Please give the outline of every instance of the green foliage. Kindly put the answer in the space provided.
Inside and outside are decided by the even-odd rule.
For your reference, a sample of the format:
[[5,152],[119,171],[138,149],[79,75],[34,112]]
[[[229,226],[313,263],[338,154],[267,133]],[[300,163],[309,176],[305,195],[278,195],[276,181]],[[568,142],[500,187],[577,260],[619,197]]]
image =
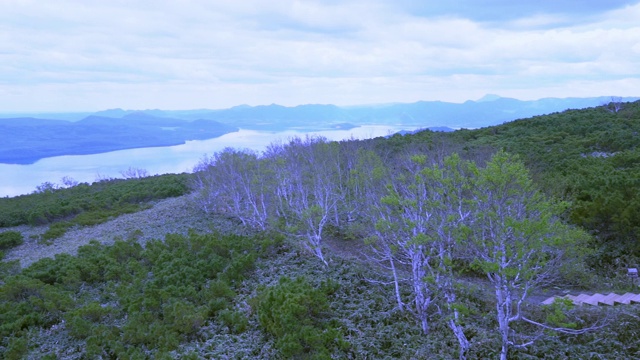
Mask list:
[[138,210],[138,204],[154,200],[183,195],[189,191],[188,187],[189,175],[185,174],[169,174],[136,179],[120,180],[108,180],[94,183],[90,185],[84,183],[69,188],[53,189],[10,198],[0,198],[0,228],[20,225],[24,224],[39,225],[51,223],[64,219],[68,220],[78,216],[77,225],[90,225],[102,222],[109,217]]
[[223,309],[225,310],[220,311],[218,315],[217,320],[229,328],[232,333],[237,334],[241,333],[247,330],[249,325],[249,321],[247,317],[241,312],[227,309]]
[[300,356],[321,359],[329,359],[334,349],[340,349],[347,346],[339,329],[339,324],[334,321],[325,321],[329,313],[329,301],[328,296],[335,291],[335,284],[328,282],[323,284],[318,288],[313,287],[305,278],[300,277],[293,280],[283,276],[277,285],[266,289],[259,295],[257,310],[259,320],[262,327],[276,339],[276,345],[280,350],[283,356],[288,358]]
[[[637,180],[640,176],[640,102],[625,104],[623,110],[616,113],[602,107],[579,110],[569,110],[564,112],[524,119],[482,129],[460,131],[444,134],[428,134],[432,137],[438,137],[450,147],[455,148],[457,143],[464,146],[463,156],[482,152],[484,148],[502,149],[520,156],[531,171],[532,177],[547,194],[563,198],[572,202],[565,215],[573,224],[580,225],[596,236],[598,241],[593,245],[599,250],[593,254],[591,264],[598,268],[606,268],[620,264],[635,264],[640,258],[640,247],[636,240],[640,234],[640,184]],[[421,132],[404,140],[412,143],[421,139]]]
[[19,273],[21,269],[20,264],[20,260],[16,260],[8,261],[4,260],[4,252],[0,250],[0,285],[6,277],[15,275]]
[[598,241],[596,245],[599,249],[598,253],[594,256],[592,264],[599,267],[605,267],[618,263],[634,264],[640,256],[640,247],[636,240],[640,234],[639,220],[640,214],[640,149],[619,152],[615,156],[604,158],[586,158],[576,162],[571,168],[570,185],[567,189],[567,193],[574,199],[572,209],[569,215],[571,221],[595,233]]
[[[8,338],[25,336],[30,329],[47,328],[64,320],[70,336],[86,343],[86,355],[90,357],[114,356],[120,358],[146,357],[149,350],[158,358],[165,352],[175,350],[182,342],[196,339],[203,326],[210,322],[219,322],[235,334],[241,334],[249,329],[249,320],[243,312],[234,309],[237,294],[235,289],[253,269],[259,253],[269,251],[269,240],[257,237],[223,236],[214,234],[200,235],[193,233],[188,236],[167,235],[164,241],[152,240],[144,248],[135,241],[117,241],[110,247],[94,241],[78,249],[78,256],[62,255],[36,262],[17,276],[9,276],[0,287],[0,339],[0,346],[10,346]],[[23,340],[10,340],[21,345]]]
[[[430,334],[425,337],[410,312],[397,309],[390,279],[379,274],[377,265],[366,269],[331,254],[329,268],[308,260],[280,237],[271,242],[270,235],[247,237],[192,234],[151,241],[144,248],[131,239],[108,246],[94,242],[79,249],[77,256],[63,255],[39,261],[17,275],[16,264],[2,263],[0,270],[0,358],[44,357],[35,354],[45,341],[66,341],[66,350],[75,348],[85,358],[274,358],[274,346],[283,358],[455,358],[457,345],[447,323],[452,308],[462,315],[458,320],[472,345],[467,358],[496,358],[496,321],[486,315],[497,308],[484,286],[468,286],[477,280],[465,278],[454,286],[456,301],[449,307],[432,308],[428,311]],[[553,114],[478,130],[463,130],[448,134],[429,132],[340,145],[340,175],[327,179],[339,181],[340,196],[325,228],[325,234],[356,239],[372,235],[368,205],[398,173],[405,185],[421,176],[430,200],[410,203],[393,193],[382,201],[394,217],[407,215],[392,212],[405,205],[441,206],[448,199],[476,196],[475,204],[497,195],[505,195],[504,209],[515,209],[522,197],[534,205],[520,209],[536,216],[524,220],[498,207],[486,207],[474,224],[501,224],[503,229],[484,227],[510,239],[523,239],[499,250],[495,255],[534,260],[534,264],[558,265],[564,284],[583,285],[593,281],[579,262],[551,263],[559,247],[567,259],[581,259],[584,253],[570,243],[582,243],[589,237],[577,227],[556,226],[559,216],[596,234],[591,265],[632,264],[640,258],[639,236],[640,152],[638,141],[640,104],[630,104],[616,114],[599,108]],[[142,202],[185,193],[186,174],[131,180],[116,180],[64,189],[44,186],[39,194],[0,200],[0,227],[22,224],[53,224],[43,240],[49,241],[73,226],[92,226],[120,214],[141,209]],[[540,341],[510,353],[512,358],[640,358],[637,305],[606,310],[612,326],[578,337],[541,331],[529,323],[513,322],[511,335],[534,334]],[[573,308],[564,302],[547,308],[524,302],[528,317],[550,325],[581,329],[599,320],[605,310]],[[519,274],[515,264],[502,268],[493,261],[446,255],[439,264],[431,257],[429,266],[450,266],[457,271],[426,276],[434,282],[472,270],[477,274],[503,272],[504,278],[531,279],[532,271]],[[460,194],[449,191],[458,187],[453,169],[467,159],[473,159],[479,168],[492,170],[479,176],[483,193],[464,183]],[[472,225],[452,231],[454,218],[442,217],[441,234],[451,234],[457,245],[472,250],[471,235],[496,237],[472,231]],[[267,227],[282,220],[282,227],[303,225],[288,218],[292,209],[273,202],[275,198],[267,196],[246,204],[240,196],[240,206],[265,205],[278,211],[278,218],[263,223]],[[264,191],[270,183],[259,178],[262,171],[277,173],[251,155],[249,189]],[[497,148],[519,155],[527,169],[519,161],[488,161]],[[302,220],[319,218],[321,207],[309,205],[299,215]],[[436,239],[433,235],[411,234],[412,245],[428,245]],[[404,171],[402,160],[414,157],[411,169],[424,168],[422,172]],[[401,280],[411,276],[402,264],[398,268]],[[434,302],[444,297],[444,286],[434,293]],[[538,188],[562,201],[554,201],[533,189]],[[400,299],[410,299],[409,289],[401,289]],[[341,251],[358,244],[342,241]],[[391,221],[381,222],[379,228],[388,228]],[[431,217],[426,230],[440,217]],[[64,320],[65,330],[54,331]],[[461,158],[446,158],[455,151]],[[271,165],[286,166],[284,160]],[[418,226],[409,218],[407,225]]]
[[[308,346],[310,351],[298,353],[297,358],[332,356],[336,358],[405,358],[409,354],[416,358],[456,358],[456,345],[441,314],[432,313],[431,334],[424,336],[410,313],[396,310],[388,287],[379,284],[389,281],[367,265],[333,258],[330,269],[280,243],[273,247],[269,238],[204,235],[211,243],[197,236],[175,237],[167,244],[155,243],[146,249],[132,242],[118,241],[112,246],[101,245],[96,242],[81,248],[77,256],[63,255],[37,262],[1,286],[0,325],[16,324],[15,319],[20,318],[22,331],[15,327],[4,333],[0,346],[0,357],[7,357],[15,351],[19,358],[43,358],[46,354],[37,352],[42,343],[55,349],[59,357],[72,353],[85,358],[274,358],[273,347],[280,339],[260,325],[260,311],[273,315],[272,326],[278,323],[292,334],[286,340],[288,351],[300,350],[300,346]],[[513,352],[513,358],[589,358],[590,353],[612,354],[608,358],[622,358],[637,351],[634,341],[640,333],[635,316],[640,315],[635,307],[619,307],[621,315],[611,320],[613,324],[602,331],[580,337],[547,335],[533,346]],[[464,285],[458,302],[468,310],[465,319],[465,332],[474,345],[467,358],[496,358],[494,338],[495,324],[484,316],[496,307],[481,287],[474,288]],[[160,285],[155,281],[166,258],[188,256],[192,267],[201,259],[231,258],[254,251],[264,255],[241,280],[228,281],[224,273],[200,277],[190,271]],[[597,316],[588,314],[578,321],[571,315],[568,320],[582,326],[593,323]],[[194,280],[195,294],[186,286],[176,292],[181,278]],[[50,300],[49,309],[32,311],[42,296]],[[272,311],[267,304],[267,293],[282,296]],[[284,286],[278,280],[283,274],[304,276],[304,280],[283,280]],[[64,319],[66,331],[51,334],[48,330],[60,324]],[[334,331],[342,341],[330,340],[326,334]],[[276,283],[273,287],[255,289],[259,283]],[[244,301],[249,302],[254,312],[243,310]],[[544,320],[547,314],[540,310],[535,319]],[[56,305],[54,300],[64,294],[66,300]],[[102,264],[110,269],[101,272]],[[97,261],[101,266],[89,266]],[[203,325],[194,330],[201,320]]]
[[372,140],[379,154],[391,154],[391,162],[398,154],[426,152],[450,154],[456,151],[463,158],[476,160],[480,166],[491,154],[500,149],[519,155],[531,173],[532,178],[546,194],[569,201],[570,205],[564,215],[571,223],[583,227],[598,238],[593,245],[597,250],[591,257],[591,267],[616,271],[619,267],[635,265],[640,259],[640,245],[636,240],[640,235],[640,181],[640,147],[640,102],[626,103],[621,111],[613,112],[605,106],[579,110],[571,110],[509,122],[501,125],[472,130],[464,129],[449,133],[439,133],[424,131],[415,134],[402,136],[397,135],[387,139]]
[[123,204],[116,208],[110,209],[102,209],[84,212],[76,216],[73,220],[74,223],[83,226],[91,226],[99,224],[123,214],[127,214],[136,212],[146,208],[138,204]]
[[9,339],[7,348],[4,354],[4,359],[11,360],[19,360],[24,358],[28,351],[28,342],[27,338],[23,337],[13,337]]
[[45,327],[50,326],[60,321],[63,313],[73,306],[73,300],[70,293],[64,290],[23,275],[9,277],[0,288],[0,338],[6,338],[10,336],[22,336],[29,327]]
[[7,250],[22,244],[23,242],[23,236],[20,232],[14,231],[6,231],[1,233],[0,234],[0,250]]
[[92,301],[65,314],[66,326],[69,331],[71,336],[81,339],[84,339],[90,336],[95,336],[94,328],[98,327],[100,323],[108,321],[111,315],[118,315],[114,308]]
[[571,300],[558,298],[552,304],[545,307],[546,313],[545,319],[545,323],[551,326],[557,327],[561,327],[571,329],[575,329],[578,325],[574,322],[568,320],[566,313],[574,308],[573,302]]
[[64,221],[54,223],[48,228],[46,232],[41,235],[40,241],[45,244],[51,244],[53,240],[62,236],[71,228],[74,226],[72,222]]

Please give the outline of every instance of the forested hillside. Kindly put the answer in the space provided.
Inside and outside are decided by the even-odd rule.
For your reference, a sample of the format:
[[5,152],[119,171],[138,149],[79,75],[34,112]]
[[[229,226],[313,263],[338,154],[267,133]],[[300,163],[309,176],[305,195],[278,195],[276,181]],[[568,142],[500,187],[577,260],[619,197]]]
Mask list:
[[[0,352],[4,358],[348,358],[355,359],[392,358],[526,359],[539,358],[603,359],[640,358],[637,342],[639,305],[611,308],[577,307],[567,301],[541,306],[541,299],[568,291],[637,291],[625,276],[627,266],[638,264],[640,249],[636,242],[640,220],[638,132],[640,128],[640,103],[626,103],[535,117],[488,128],[442,133],[428,131],[363,141],[330,142],[314,136],[271,145],[264,153],[229,148],[203,159],[193,174],[106,182],[63,189],[48,188],[33,195],[0,199],[0,248],[5,251],[59,241],[54,231],[73,231],[79,227],[108,226],[112,218],[131,211],[153,211],[154,201],[193,192],[188,199],[201,210],[198,217],[211,219],[212,232],[173,234],[141,245],[135,236],[120,240],[100,239],[79,249],[77,255],[59,255],[39,261],[22,270],[15,262],[3,262],[0,274]],[[19,224],[48,226],[40,238],[23,238]]]
[[[468,156],[472,156],[501,149],[520,156],[530,170],[537,183],[547,194],[571,202],[571,206],[566,215],[567,220],[592,232],[598,240],[598,266],[617,264],[622,265],[636,265],[640,254],[639,232],[640,216],[640,102],[619,104],[618,110],[609,106],[578,110],[574,110],[510,122],[503,125],[475,130],[464,130],[449,134],[424,132],[411,136],[391,139],[392,148],[404,148],[427,144],[431,148],[453,148]],[[388,147],[389,143],[384,143],[378,146]]]

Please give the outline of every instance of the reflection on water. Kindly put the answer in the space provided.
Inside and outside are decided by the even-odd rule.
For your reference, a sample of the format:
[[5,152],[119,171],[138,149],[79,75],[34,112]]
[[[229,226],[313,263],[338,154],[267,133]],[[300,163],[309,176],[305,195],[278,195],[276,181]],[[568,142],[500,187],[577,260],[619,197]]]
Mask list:
[[294,136],[303,136],[307,134],[324,136],[330,140],[340,140],[352,138],[363,139],[389,135],[402,129],[394,126],[368,125],[348,130],[335,130],[306,133],[291,131],[273,133],[248,130],[242,130],[209,140],[190,141],[182,145],[163,147],[131,149],[92,155],[62,156],[47,158],[30,165],[0,164],[0,197],[31,193],[36,187],[44,182],[60,183],[63,177],[68,176],[80,182],[92,182],[103,177],[121,177],[120,172],[132,167],[146,169],[149,174],[158,174],[190,172],[204,154],[210,154],[228,147],[253,149],[260,151],[273,141],[281,140],[285,141]]

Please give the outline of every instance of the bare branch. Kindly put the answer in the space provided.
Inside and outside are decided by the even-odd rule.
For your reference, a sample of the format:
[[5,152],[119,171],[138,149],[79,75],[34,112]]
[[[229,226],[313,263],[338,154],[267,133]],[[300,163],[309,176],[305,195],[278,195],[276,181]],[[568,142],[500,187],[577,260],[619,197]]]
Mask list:
[[521,316],[522,320],[531,324],[541,327],[545,329],[550,330],[561,333],[576,335],[584,334],[590,332],[604,328],[608,324],[603,323],[585,328],[576,330],[577,329],[572,329],[561,327],[555,327],[540,323],[525,317]]

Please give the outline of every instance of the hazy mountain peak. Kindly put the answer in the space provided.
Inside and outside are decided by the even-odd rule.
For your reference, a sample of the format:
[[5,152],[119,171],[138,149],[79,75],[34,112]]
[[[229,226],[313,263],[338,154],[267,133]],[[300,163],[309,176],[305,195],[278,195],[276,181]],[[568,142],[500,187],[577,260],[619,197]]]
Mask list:
[[111,109],[100,111],[93,113],[93,115],[100,116],[116,118],[119,118],[125,116],[132,112],[129,110],[124,110],[120,108],[114,108],[112,109]]
[[481,98],[476,101],[477,102],[489,102],[497,100],[503,97],[500,96],[495,94],[486,94]]

